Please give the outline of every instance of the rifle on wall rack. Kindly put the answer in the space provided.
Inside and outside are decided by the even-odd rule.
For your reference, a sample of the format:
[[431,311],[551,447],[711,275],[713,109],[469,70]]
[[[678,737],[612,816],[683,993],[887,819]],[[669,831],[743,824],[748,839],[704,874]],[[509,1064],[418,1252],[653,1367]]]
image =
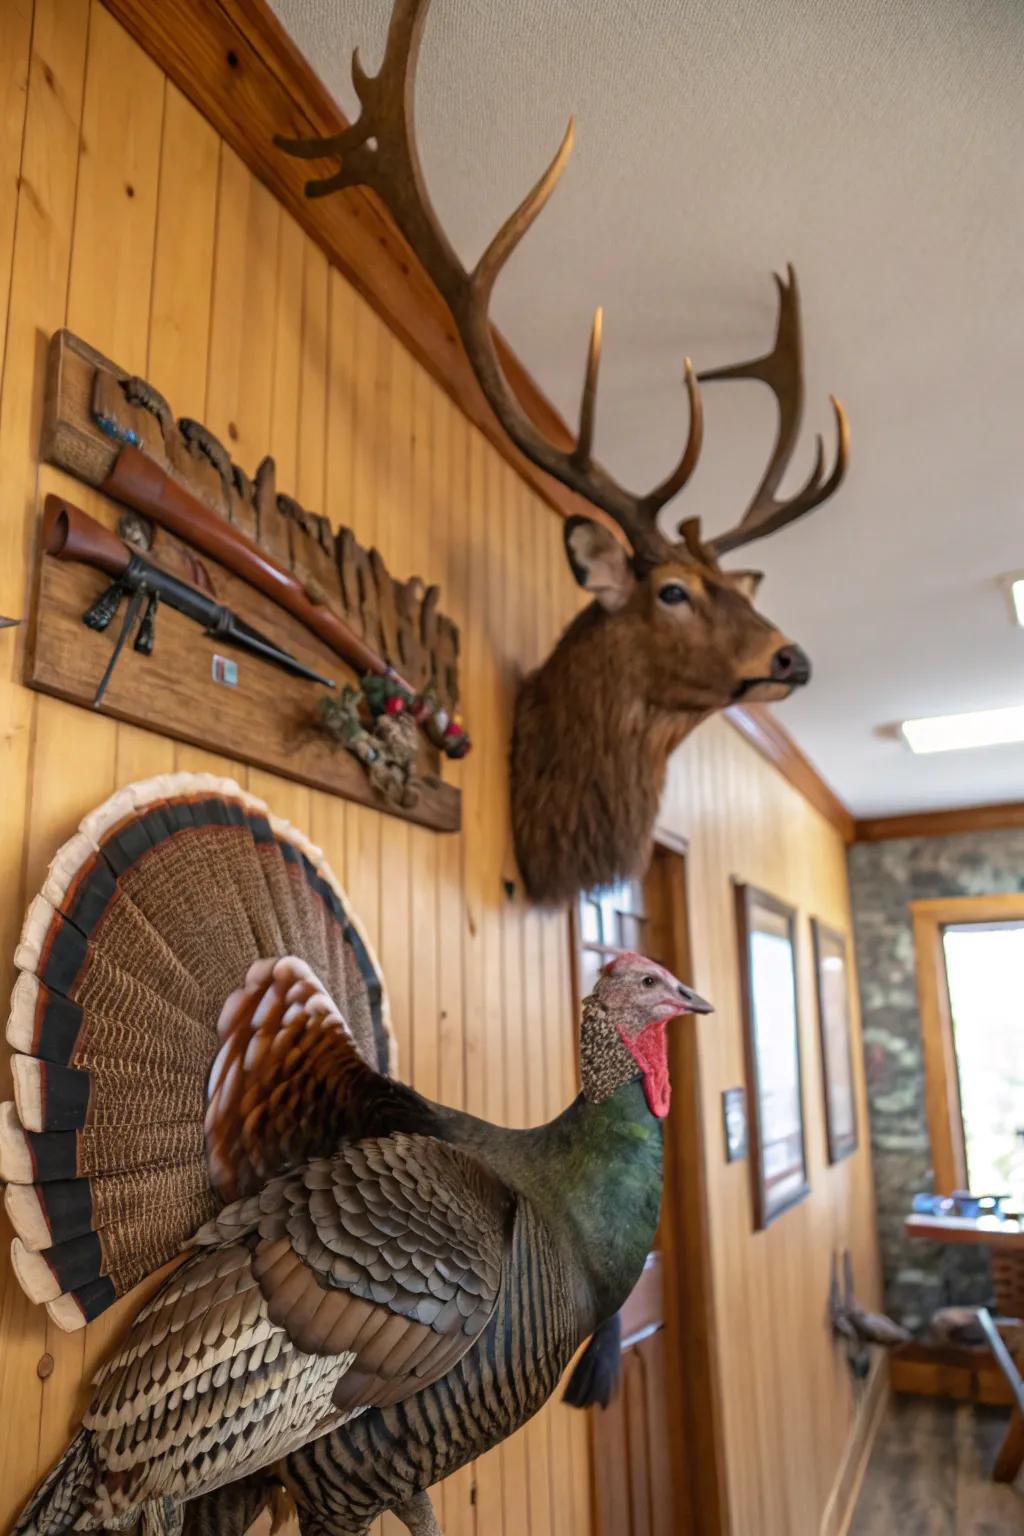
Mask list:
[[328,519],[301,506],[293,497],[277,493],[274,460],[265,456],[251,479],[206,426],[190,418],[176,418],[167,401],[149,381],[127,374],[77,336],[62,329],[51,339],[42,448],[45,457],[196,547],[289,614],[359,674],[365,685],[397,695],[434,747],[453,759],[466,755],[471,743],[459,717],[458,628],[439,608],[439,589],[414,577],[401,582],[390,575],[377,549],[363,550],[348,528],[333,529]]
[[128,606],[118,638],[93,700],[94,709],[100,705],[117,662],[137,619],[139,624],[133,648],[145,656],[153,653],[156,617],[161,602],[201,624],[209,636],[265,659],[284,671],[334,689],[336,682],[314,671],[244,621],[229,608],[149,561],[107,528],[60,496],[49,495],[44,506],[43,543],[46,552],[62,560],[71,560],[90,565],[112,577],[114,582],[83,613],[83,624],[97,632],[105,631],[115,617],[123,598],[128,597]]

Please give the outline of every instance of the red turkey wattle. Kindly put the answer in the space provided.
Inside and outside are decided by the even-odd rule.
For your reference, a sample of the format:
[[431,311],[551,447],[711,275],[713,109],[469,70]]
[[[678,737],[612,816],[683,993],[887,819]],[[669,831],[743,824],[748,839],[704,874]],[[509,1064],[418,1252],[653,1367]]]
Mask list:
[[630,1036],[620,1029],[620,1037],[641,1070],[645,1096],[649,1109],[656,1118],[664,1118],[669,1111],[671,1094],[667,1054],[666,1020],[662,1019],[649,1024],[635,1036]]

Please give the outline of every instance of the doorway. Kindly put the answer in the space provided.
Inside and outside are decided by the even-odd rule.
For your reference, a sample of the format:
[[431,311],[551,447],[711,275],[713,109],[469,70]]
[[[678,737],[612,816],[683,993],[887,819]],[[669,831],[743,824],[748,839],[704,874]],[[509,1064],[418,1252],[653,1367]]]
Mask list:
[[[659,1230],[645,1270],[622,1312],[622,1368],[619,1392],[606,1410],[591,1409],[597,1536],[724,1536],[728,1529],[715,1362],[697,1029],[689,1026],[669,1032],[673,1108],[666,1125],[664,1196]],[[664,836],[657,842],[646,878],[581,896],[575,915],[573,946],[577,1001],[591,990],[603,965],[624,951],[638,951],[660,962],[689,985],[694,983],[688,923],[685,843]]]

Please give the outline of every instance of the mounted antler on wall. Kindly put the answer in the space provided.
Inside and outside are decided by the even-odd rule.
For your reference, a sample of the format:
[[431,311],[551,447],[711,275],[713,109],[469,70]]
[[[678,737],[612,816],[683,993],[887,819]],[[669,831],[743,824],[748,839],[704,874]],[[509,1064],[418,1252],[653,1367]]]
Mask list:
[[517,853],[528,892],[551,903],[644,869],[668,756],[702,718],[739,700],[780,700],[811,677],[808,658],[752,607],[758,574],[722,570],[719,556],[782,528],[833,495],[845,476],[849,452],[848,424],[841,405],[833,398],[839,447],[830,473],[820,437],[813,471],[797,495],[779,500],[777,493],[799,438],[804,396],[799,301],[795,273],[778,280],[780,305],[775,346],[763,357],[700,375],[703,380],[755,378],[769,385],[777,399],[780,426],[768,467],[745,513],[733,528],[705,542],[695,517],[663,530],[658,515],[693,475],[703,439],[699,385],[688,359],[683,372],[691,412],[688,438],[674,471],[654,489],[642,494],[624,489],[594,457],[592,450],[602,326],[601,309],[595,313],[574,448],[561,449],[543,435],[523,409],[503,374],[487,310],[496,278],[556,186],[572,147],[572,122],[550,167],[494,237],[471,272],[462,265],[437,217],[425,186],[416,146],[413,111],[415,67],[429,0],[396,0],[380,73],[369,77],[355,55],[352,76],[363,109],[353,125],[331,138],[277,142],[290,153],[308,159],[340,157],[337,171],[306,186],[310,197],[364,184],[380,197],[449,307],[482,391],[509,437],[528,458],[611,517],[628,540],[628,549],[602,524],[585,517],[567,520],[566,549],[575,577],[596,601],[567,628],[547,663],[525,680],[518,699],[512,747],[512,811]]

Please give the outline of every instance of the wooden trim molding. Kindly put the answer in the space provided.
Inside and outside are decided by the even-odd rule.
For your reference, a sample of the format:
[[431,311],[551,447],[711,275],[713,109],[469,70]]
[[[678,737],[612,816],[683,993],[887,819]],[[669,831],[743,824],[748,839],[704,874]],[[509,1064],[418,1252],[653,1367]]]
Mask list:
[[[348,123],[322,82],[264,0],[125,0],[101,1],[319,246],[464,413],[552,508],[564,516],[596,513],[593,507],[529,462],[508,439],[481,393],[444,303],[388,215],[370,193],[360,187],[312,202],[304,196],[304,164],[275,150],[272,135],[311,136],[339,133]],[[775,718],[755,706],[736,706],[727,713],[734,726],[832,823],[848,843],[853,838],[852,816]],[[568,445],[574,440],[564,421],[502,337],[497,335],[503,369],[530,418],[557,444]]]
[[959,1083],[943,943],[943,930],[952,924],[1001,922],[1024,920],[1024,893],[1009,893],[1004,895],[931,899],[910,903],[914,936],[925,1075],[925,1108],[931,1143],[936,1193],[947,1195],[968,1186]]
[[914,813],[875,818],[857,819],[853,828],[852,841],[867,842],[917,837],[933,837],[975,832],[1024,828],[1024,800],[994,804]]
[[743,706],[734,706],[725,712],[725,717],[835,828],[846,843],[853,842],[855,834],[855,817],[798,746],[772,711],[763,705],[752,704]]
[[856,1415],[819,1528],[819,1536],[846,1536],[854,1513],[868,1462],[889,1402],[889,1384],[888,1361],[884,1354],[879,1354],[874,1363],[871,1375],[859,1402]]

